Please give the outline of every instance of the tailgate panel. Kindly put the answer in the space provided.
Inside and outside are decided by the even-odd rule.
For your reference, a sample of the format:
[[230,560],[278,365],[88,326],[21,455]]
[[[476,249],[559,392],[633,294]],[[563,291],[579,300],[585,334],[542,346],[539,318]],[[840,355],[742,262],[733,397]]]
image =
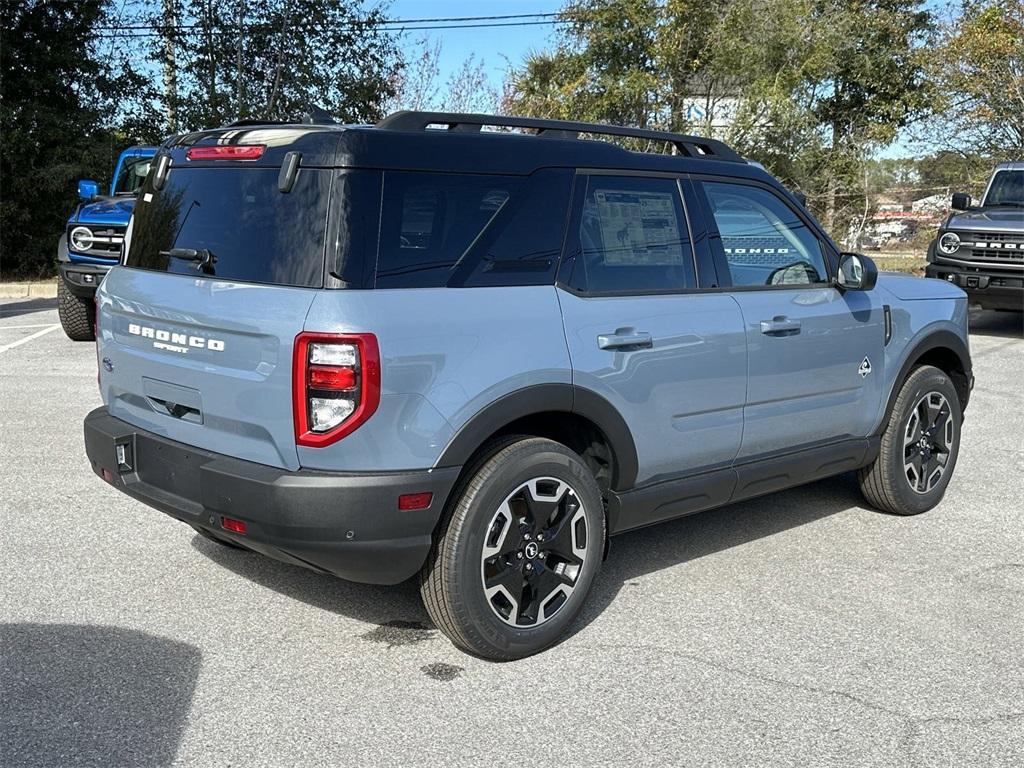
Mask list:
[[222,454],[288,469],[298,468],[293,426],[291,369],[294,338],[300,332],[316,291],[310,289],[248,284],[117,267],[110,271],[98,293],[100,337],[98,341],[101,393],[111,415],[174,440]]

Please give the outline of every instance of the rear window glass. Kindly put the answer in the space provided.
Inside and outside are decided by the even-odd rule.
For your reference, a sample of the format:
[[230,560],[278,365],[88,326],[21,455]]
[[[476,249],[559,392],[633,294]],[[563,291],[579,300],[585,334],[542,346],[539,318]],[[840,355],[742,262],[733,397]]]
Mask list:
[[445,287],[457,269],[464,264],[472,245],[524,185],[521,177],[407,172],[389,172],[384,175],[384,182],[380,237],[375,284],[376,288]]
[[306,168],[301,169],[290,192],[282,194],[278,189],[279,168],[172,168],[163,189],[154,192],[148,180],[137,202],[125,265],[132,267],[196,276],[204,275],[228,280],[319,288],[323,283],[326,223],[332,172]]

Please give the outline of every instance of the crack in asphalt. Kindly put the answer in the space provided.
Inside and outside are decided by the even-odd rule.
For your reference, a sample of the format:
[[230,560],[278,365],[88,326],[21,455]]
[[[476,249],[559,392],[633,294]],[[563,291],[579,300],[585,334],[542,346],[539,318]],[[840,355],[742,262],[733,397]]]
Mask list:
[[898,743],[910,766],[920,765],[912,743],[919,737],[924,726],[935,723],[944,723],[982,727],[995,723],[1008,722],[1024,719],[1024,711],[976,718],[953,716],[936,716],[924,718],[917,717],[909,713],[894,709],[846,691],[790,681],[762,673],[736,667],[691,653],[655,645],[634,645],[623,643],[596,643],[583,646],[595,650],[624,650],[632,653],[646,651],[688,660],[694,663],[741,677],[808,693],[831,696],[844,699],[867,709],[899,719],[906,732],[900,738]]

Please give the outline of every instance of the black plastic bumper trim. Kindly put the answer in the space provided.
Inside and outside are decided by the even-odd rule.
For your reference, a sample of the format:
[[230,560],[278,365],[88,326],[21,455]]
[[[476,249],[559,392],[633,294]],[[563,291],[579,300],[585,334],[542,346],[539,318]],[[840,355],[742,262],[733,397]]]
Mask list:
[[998,270],[998,264],[990,270],[978,268],[970,269],[944,262],[926,265],[926,277],[944,280],[960,287],[968,294],[970,303],[979,304],[984,308],[1024,311],[1024,272],[1009,273]]
[[61,262],[59,266],[60,276],[68,290],[75,295],[83,297],[92,297],[95,293],[103,278],[113,265],[102,265],[67,262]]
[[[140,429],[110,415],[104,406],[91,412],[84,421],[86,451],[94,472],[102,478],[106,469],[115,488],[185,523],[207,529],[222,538],[277,559],[363,583],[396,584],[416,574],[429,554],[433,532],[460,471],[459,467],[378,474],[290,471],[233,458],[189,446]],[[428,510],[398,511],[398,498],[401,494],[431,492],[434,497]],[[221,526],[222,515],[246,522],[246,535],[232,533]],[[118,464],[118,445],[128,462]]]

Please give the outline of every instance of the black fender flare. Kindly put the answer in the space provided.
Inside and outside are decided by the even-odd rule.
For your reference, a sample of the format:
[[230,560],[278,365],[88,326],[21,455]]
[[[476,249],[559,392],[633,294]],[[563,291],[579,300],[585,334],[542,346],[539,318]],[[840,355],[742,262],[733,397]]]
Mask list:
[[935,349],[949,349],[958,359],[966,377],[963,388],[956,386],[961,400],[962,409],[966,409],[973,380],[971,359],[969,349],[962,339],[951,331],[943,329],[928,334],[914,345],[902,364],[888,397],[884,414],[880,424],[873,435],[880,436],[888,424],[899,393],[917,361],[925,354]]
[[439,467],[463,466],[490,436],[519,419],[541,413],[558,412],[575,414],[592,421],[607,439],[615,459],[611,483],[612,489],[618,491],[628,490],[635,482],[638,470],[638,461],[634,439],[627,424],[617,409],[604,397],[590,390],[565,383],[550,383],[534,385],[506,394],[485,407],[460,428],[446,447],[435,465]]

